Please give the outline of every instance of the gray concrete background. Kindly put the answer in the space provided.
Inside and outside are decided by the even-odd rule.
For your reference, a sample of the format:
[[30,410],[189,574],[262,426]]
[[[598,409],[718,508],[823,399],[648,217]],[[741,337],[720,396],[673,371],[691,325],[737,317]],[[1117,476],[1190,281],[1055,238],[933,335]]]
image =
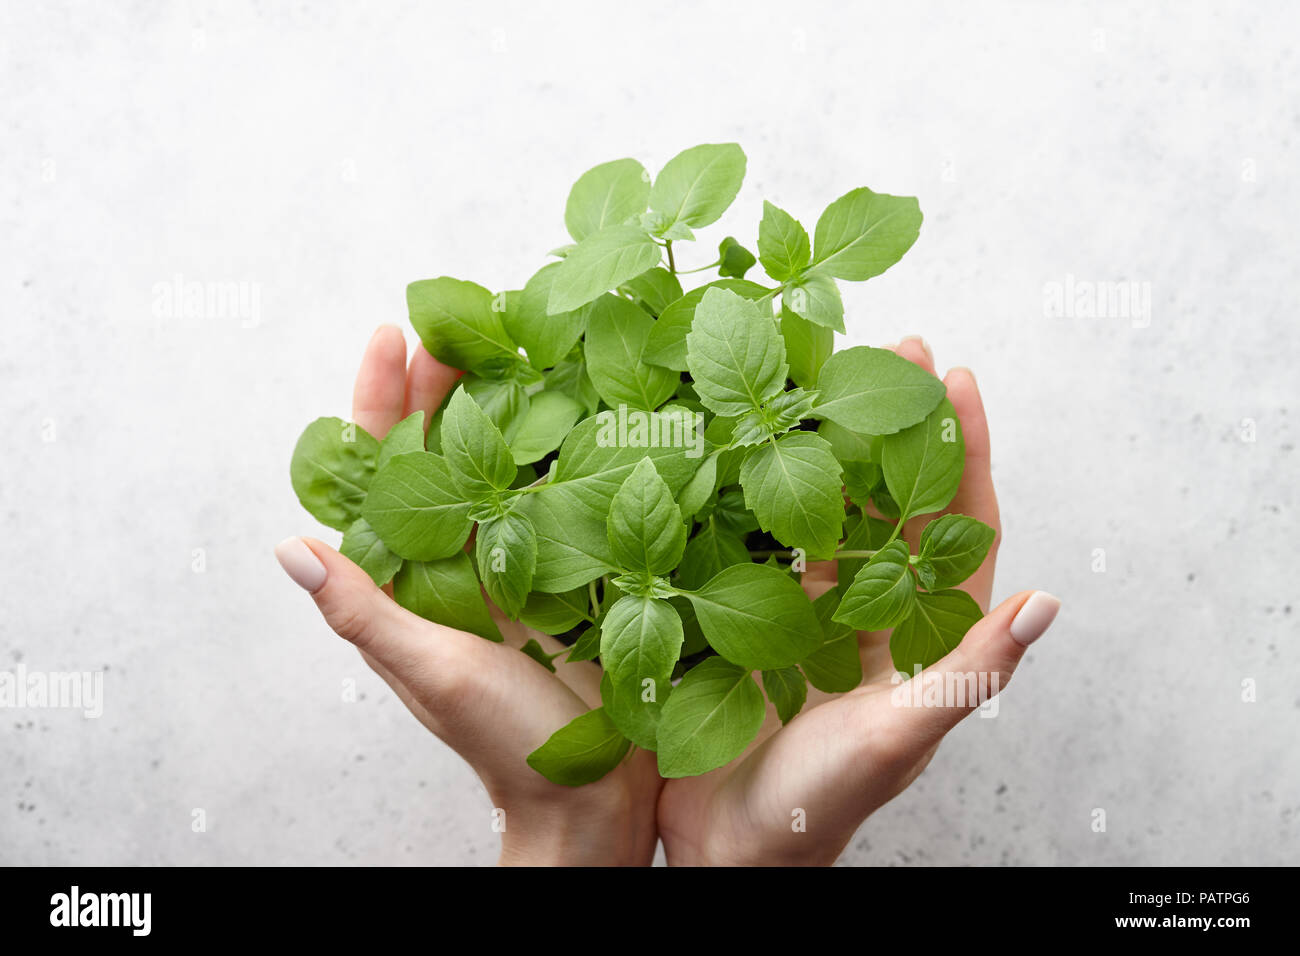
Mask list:
[[[595,162],[632,154],[654,169],[686,145],[736,139],[749,154],[749,177],[733,210],[701,238],[754,237],[765,196],[812,224],[824,204],[855,185],[919,196],[927,220],[916,248],[883,278],[844,286],[852,342],[878,344],[924,332],[942,364],[975,368],[988,405],[1006,531],[995,599],[1027,586],[1054,590],[1066,603],[1056,627],[1030,652],[998,718],[964,723],[915,786],[864,824],[843,863],[1297,863],[1300,828],[1296,622],[1297,253],[1300,12],[1294,4],[849,4],[741,5],[212,4],[4,5],[0,18],[0,299],[4,333],[0,361],[0,669],[107,670],[102,719],[56,710],[6,711],[0,724],[0,863],[491,863],[497,847],[483,790],[454,754],[425,733],[277,569],[270,547],[287,533],[318,532],[289,489],[288,455],[303,424],[319,414],[346,414],[358,354],[378,322],[405,323],[404,284],[440,273],[516,288],[564,237],[561,214],[569,184]],[[1044,288],[1067,279],[1149,283],[1151,319],[1046,315]],[[257,317],[157,315],[157,284],[243,282],[260,295]],[[341,702],[341,682],[352,677],[363,699]],[[1106,833],[1091,831],[1094,807],[1107,811]],[[191,832],[193,809],[206,810],[207,832]]]

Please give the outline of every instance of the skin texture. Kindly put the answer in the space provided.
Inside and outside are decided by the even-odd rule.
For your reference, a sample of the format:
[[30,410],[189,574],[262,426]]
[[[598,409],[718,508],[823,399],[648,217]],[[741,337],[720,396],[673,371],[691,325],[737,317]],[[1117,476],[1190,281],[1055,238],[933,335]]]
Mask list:
[[[423,724],[471,764],[507,821],[501,864],[649,865],[661,839],[670,865],[822,865],[834,862],[867,815],[905,789],[925,768],[946,732],[975,707],[901,707],[894,705],[887,632],[859,633],[864,683],[848,694],[828,695],[811,688],[804,710],[783,729],[772,706],[758,738],[737,761],[706,775],[666,782],[657,775],[654,755],[635,749],[618,768],[596,783],[573,789],[552,784],[528,767],[524,759],[559,727],[600,702],[598,665],[590,662],[564,663],[557,659],[555,676],[516,649],[531,637],[550,653],[562,648],[557,640],[511,621],[492,608],[507,643],[498,644],[423,620],[401,608],[358,567],[318,539],[305,541],[327,569],[325,581],[312,595],[329,626],[353,645]],[[354,392],[354,421],[379,438],[405,416],[423,408],[427,421],[460,376],[418,345],[407,367],[402,332],[383,325],[368,344]],[[999,532],[987,560],[962,587],[987,611],[1001,530],[990,470],[988,428],[977,386],[969,370],[953,368],[944,378],[966,440],[966,471],[948,512],[974,516]],[[956,649],[926,672],[996,672],[1004,688],[1025,649],[1009,636],[1009,623],[1033,591],[1022,591],[1002,603],[971,629]],[[813,599],[836,583],[833,561],[810,565],[803,585]],[[920,338],[908,338],[892,348],[934,375],[934,359]],[[909,521],[903,536],[914,546],[929,516]],[[796,810],[803,810],[806,830],[792,828]]]

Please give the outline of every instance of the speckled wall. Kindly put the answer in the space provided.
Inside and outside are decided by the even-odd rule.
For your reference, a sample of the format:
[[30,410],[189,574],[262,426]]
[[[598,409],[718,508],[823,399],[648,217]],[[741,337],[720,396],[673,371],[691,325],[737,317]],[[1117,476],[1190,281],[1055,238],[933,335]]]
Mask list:
[[[965,721],[915,786],[867,821],[841,861],[852,864],[1013,863],[1297,863],[1300,831],[1296,477],[1300,8],[1293,4],[522,4],[240,3],[4,4],[0,17],[0,308],[4,332],[0,360],[0,670],[103,671],[103,716],[33,708],[0,712],[0,863],[491,863],[497,849],[487,800],[468,768],[415,722],[276,566],[270,547],[289,533],[322,533],[296,504],[287,479],[289,453],[302,425],[319,414],[347,414],[354,364],[378,322],[405,322],[404,284],[442,273],[516,289],[563,236],[561,213],[569,184],[595,162],[633,154],[653,169],[688,144],[738,140],[750,156],[740,200],[708,237],[754,236],[764,196],[807,220],[854,185],[919,197],[927,219],[915,249],[884,277],[843,288],[852,342],[879,344],[922,332],[942,365],[972,366],[988,403],[1005,530],[995,600],[1022,588],[1047,588],[1065,600],[1055,628],[1029,652],[995,719]],[[1119,311],[1052,306],[1087,284],[1131,282],[1139,296]],[[238,308],[169,307],[167,289],[192,282],[239,289]]]

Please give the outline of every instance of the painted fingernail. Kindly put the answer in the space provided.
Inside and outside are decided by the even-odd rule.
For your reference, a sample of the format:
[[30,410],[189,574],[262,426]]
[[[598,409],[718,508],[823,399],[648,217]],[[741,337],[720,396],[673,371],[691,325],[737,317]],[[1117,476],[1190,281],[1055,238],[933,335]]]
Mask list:
[[315,592],[324,584],[327,572],[325,567],[302,539],[296,536],[287,538],[278,544],[275,549],[275,555],[284,570],[293,581],[308,592]]
[[1059,611],[1061,604],[1060,599],[1045,591],[1035,591],[1019,610],[1010,625],[1010,633],[1013,639],[1022,645],[1027,647],[1040,637],[1049,627]]

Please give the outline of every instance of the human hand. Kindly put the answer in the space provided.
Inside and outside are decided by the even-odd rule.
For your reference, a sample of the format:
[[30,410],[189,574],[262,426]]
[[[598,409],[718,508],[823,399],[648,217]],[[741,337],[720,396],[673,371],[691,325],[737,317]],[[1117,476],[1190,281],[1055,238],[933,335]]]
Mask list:
[[[526,764],[526,757],[561,726],[600,703],[600,669],[595,663],[554,661],[554,675],[517,649],[532,637],[550,654],[562,650],[563,644],[491,610],[506,643],[500,644],[425,620],[397,605],[389,588],[378,589],[367,574],[333,548],[315,539],[294,537],[280,543],[275,554],[292,579],[310,593],[330,627],[354,646],[418,719],[469,763],[485,785],[494,807],[506,811],[500,862],[519,864],[649,864],[656,848],[655,807],[661,785],[653,755],[639,750],[598,782],[574,789],[551,783]],[[427,424],[461,374],[439,362],[418,345],[407,368],[405,341],[399,328],[384,325],[373,335],[362,361],[354,393],[353,420],[378,439],[405,416],[424,409]]]
[[[864,819],[907,787],[925,768],[945,734],[980,703],[972,700],[965,706],[900,706],[895,702],[896,682],[887,631],[858,634],[864,682],[849,694],[829,695],[811,689],[802,712],[783,728],[772,707],[756,741],[735,761],[706,775],[666,781],[658,806],[659,829],[669,864],[830,864],[837,858]],[[973,627],[953,651],[912,680],[930,680],[936,675],[986,673],[992,687],[1004,688],[1028,645],[1047,629],[1059,608],[1059,601],[1045,592],[1022,591],[1007,599]],[[969,370],[953,368],[944,379],[966,442],[966,468],[958,491],[945,513],[967,514],[994,528],[998,535],[982,567],[961,586],[987,611],[1001,529],[990,469],[988,428],[979,391]],[[803,577],[804,588],[814,599],[836,584],[834,562],[812,563]],[[935,375],[933,359],[922,340],[910,337],[894,350]],[[908,521],[903,536],[915,544],[929,516]],[[802,809],[806,831],[791,826]]]

